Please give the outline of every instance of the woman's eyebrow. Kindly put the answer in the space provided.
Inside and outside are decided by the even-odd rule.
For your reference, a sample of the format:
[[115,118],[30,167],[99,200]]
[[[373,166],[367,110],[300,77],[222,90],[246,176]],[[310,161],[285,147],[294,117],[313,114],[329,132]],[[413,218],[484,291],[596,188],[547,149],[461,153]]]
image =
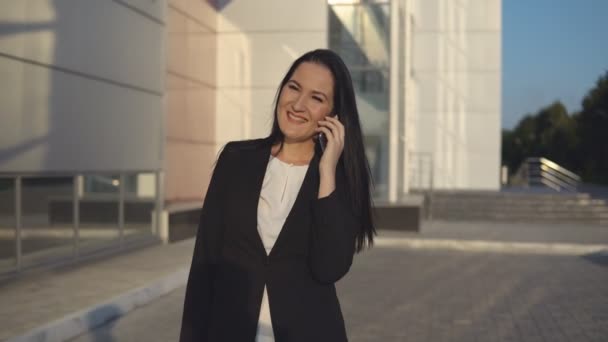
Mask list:
[[327,95],[324,93],[320,91],[313,91],[314,94],[322,95],[327,101]]
[[[317,90],[313,90],[312,93],[323,96],[327,101],[328,98],[326,94],[322,92]],[[295,80],[294,79],[290,79],[287,83],[293,83],[300,88],[302,88],[300,84]]]

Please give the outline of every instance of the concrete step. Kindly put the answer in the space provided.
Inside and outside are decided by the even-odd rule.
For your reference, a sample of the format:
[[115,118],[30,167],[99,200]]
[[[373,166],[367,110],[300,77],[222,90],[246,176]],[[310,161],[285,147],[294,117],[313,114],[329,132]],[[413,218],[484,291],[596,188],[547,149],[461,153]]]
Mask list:
[[533,206],[515,206],[503,205],[481,204],[476,205],[472,204],[460,203],[453,204],[445,203],[439,204],[432,204],[432,210],[450,210],[473,211],[503,211],[507,210],[515,212],[528,212],[532,213],[541,212],[539,213],[548,212],[570,212],[574,213],[578,212],[587,213],[597,213],[608,212],[608,206],[550,206],[545,205]]
[[497,192],[457,192],[433,191],[433,197],[455,198],[459,199],[472,198],[502,198],[525,199],[542,199],[546,200],[555,199],[591,199],[590,195],[586,193],[569,193],[541,194],[519,193]]
[[455,203],[453,202],[462,203],[494,203],[498,204],[521,205],[547,204],[564,205],[595,205],[604,206],[608,205],[607,201],[600,199],[564,199],[560,200],[554,199],[550,200],[536,199],[518,199],[486,198],[449,198],[432,196],[431,199],[434,203]]
[[608,212],[590,214],[588,213],[529,213],[515,212],[506,210],[502,211],[471,211],[467,212],[452,210],[445,210],[441,211],[432,211],[433,216],[452,217],[460,216],[463,217],[472,217],[476,216],[481,217],[497,217],[502,216],[527,218],[552,219],[608,219]]
[[455,218],[512,218],[536,220],[547,220],[551,221],[556,220],[563,220],[567,221],[574,220],[576,221],[581,220],[608,220],[608,214],[605,213],[592,215],[586,214],[581,214],[561,213],[557,214],[553,213],[537,214],[519,213],[506,211],[498,212],[485,212],[481,211],[471,212],[449,211],[440,211],[436,212],[432,212],[433,217],[439,218],[439,217],[448,219]]
[[549,194],[525,193],[491,192],[478,191],[472,192],[457,192],[442,191],[434,193],[430,196],[431,211],[433,218],[461,220],[485,220],[531,222],[582,222],[589,223],[608,222],[608,202],[603,199],[596,199],[585,193]]

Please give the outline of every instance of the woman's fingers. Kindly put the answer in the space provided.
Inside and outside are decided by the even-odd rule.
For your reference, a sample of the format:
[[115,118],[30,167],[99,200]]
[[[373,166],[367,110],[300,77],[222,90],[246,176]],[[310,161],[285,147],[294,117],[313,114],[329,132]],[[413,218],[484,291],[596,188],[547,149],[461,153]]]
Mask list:
[[331,120],[323,120],[319,121],[320,128],[321,127],[326,127],[330,129],[332,133],[333,137],[341,141],[343,141],[344,135],[344,129],[341,123],[336,119],[331,118],[333,119]]
[[340,137],[344,137],[345,135],[345,130],[343,125],[339,120],[337,114],[336,117],[327,116],[326,119],[327,119],[331,122],[335,123],[336,128],[337,127],[340,134],[339,135]]
[[317,128],[317,131],[320,131],[324,133],[328,141],[332,141],[336,138],[335,137],[333,133],[329,128],[322,126],[321,126]]

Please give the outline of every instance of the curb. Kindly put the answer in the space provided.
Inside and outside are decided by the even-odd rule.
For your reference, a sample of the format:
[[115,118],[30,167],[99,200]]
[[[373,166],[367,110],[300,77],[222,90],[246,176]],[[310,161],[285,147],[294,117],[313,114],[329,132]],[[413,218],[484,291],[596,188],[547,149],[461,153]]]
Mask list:
[[382,247],[445,250],[472,252],[486,252],[503,253],[526,254],[565,255],[573,255],[577,256],[595,253],[599,253],[603,254],[608,253],[608,244],[589,244],[555,243],[521,242],[503,242],[480,240],[433,239],[415,238],[379,238],[374,241],[375,246]]
[[168,275],[151,282],[144,286],[134,289],[108,300],[71,314],[42,326],[33,329],[19,336],[9,338],[4,342],[62,342],[74,338],[99,326],[109,321],[120,317],[139,307],[143,306],[160,297],[182,286],[186,285],[189,269],[187,268],[180,268],[179,270]]

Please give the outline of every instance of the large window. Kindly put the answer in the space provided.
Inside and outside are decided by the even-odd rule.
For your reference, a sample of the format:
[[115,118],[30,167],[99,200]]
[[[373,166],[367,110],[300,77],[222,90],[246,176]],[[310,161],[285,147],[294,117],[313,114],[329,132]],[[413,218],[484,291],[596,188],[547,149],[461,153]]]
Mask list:
[[388,168],[389,80],[389,1],[340,1],[334,0],[329,2],[329,48],[341,55],[351,72],[354,84],[366,145],[366,152],[370,162],[375,185],[375,197],[386,198],[388,183]]

